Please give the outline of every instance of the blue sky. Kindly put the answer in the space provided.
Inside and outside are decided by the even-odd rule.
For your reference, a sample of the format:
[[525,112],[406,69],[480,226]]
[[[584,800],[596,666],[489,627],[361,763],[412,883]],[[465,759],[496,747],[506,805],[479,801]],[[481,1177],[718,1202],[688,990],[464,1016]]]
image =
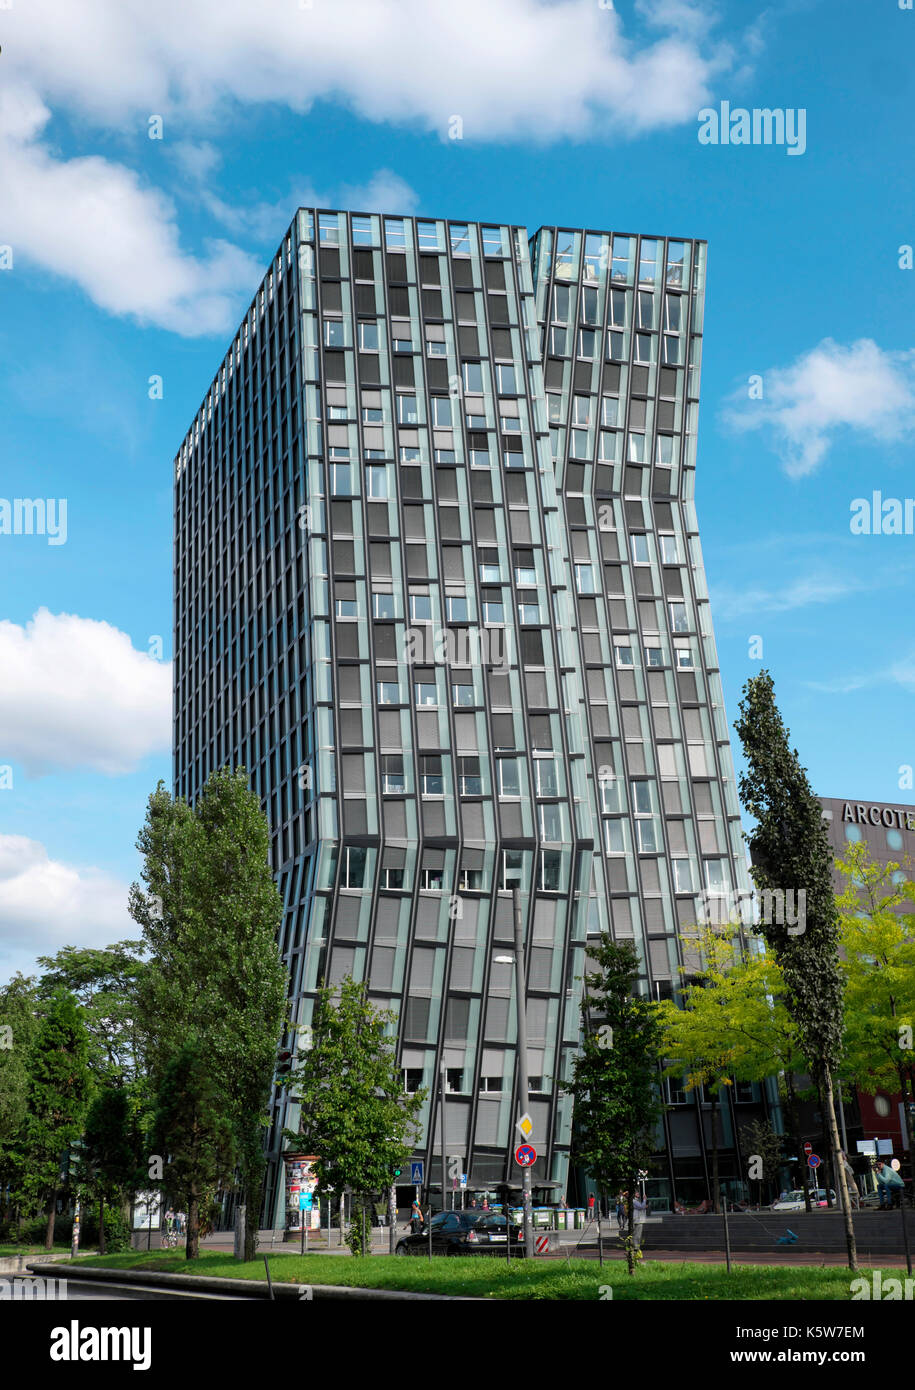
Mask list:
[[[825,795],[913,803],[898,770],[914,761],[915,638],[911,622],[915,537],[850,532],[853,499],[911,495],[915,362],[911,332],[915,271],[900,268],[900,248],[915,242],[910,146],[915,13],[893,0],[796,0],[757,9],[736,1],[618,0],[614,8],[584,0],[466,0],[459,8],[380,0],[204,4],[204,0],[85,0],[76,15],[59,0],[0,10],[0,247],[12,247],[12,265],[0,272],[0,495],[68,499],[66,544],[0,533],[0,765],[11,765],[13,786],[0,789],[0,977],[69,941],[102,942],[132,934],[124,894],[139,865],[133,846],[149,790],[170,775],[168,694],[171,651],[171,460],[271,254],[299,203],[537,225],[549,223],[706,238],[710,244],[696,498],[730,721],[744,680],[765,664],[815,789]],[[700,110],[730,106],[806,111],[806,147],[699,144]],[[163,399],[149,400],[150,376],[163,377]],[[463,139],[448,138],[451,116],[463,117]],[[748,397],[751,377],[762,378],[762,400]],[[751,638],[762,637],[763,661],[751,659]],[[163,139],[148,138],[157,115]]]

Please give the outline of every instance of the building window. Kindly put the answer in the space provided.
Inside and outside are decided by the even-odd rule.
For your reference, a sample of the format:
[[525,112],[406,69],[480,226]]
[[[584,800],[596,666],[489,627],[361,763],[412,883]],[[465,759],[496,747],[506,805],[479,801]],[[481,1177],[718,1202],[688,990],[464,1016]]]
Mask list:
[[645,645],[644,650],[645,660],[648,667],[658,668],[664,666],[663,651],[659,646],[649,645]]
[[583,329],[579,329],[578,342],[578,355],[580,359],[593,360],[599,353],[599,334],[593,329]]
[[561,891],[561,879],[562,851],[542,850],[538,854],[538,887],[540,891],[555,892]]
[[377,322],[360,322],[359,327],[359,340],[360,350],[364,352],[377,352],[379,348],[379,327]]
[[460,796],[477,796],[482,795],[482,779],[480,773],[480,760],[478,756],[465,756],[458,759],[459,772],[459,782]]
[[494,1076],[482,1076],[479,1078],[478,1091],[481,1093],[501,1093],[503,1089],[503,1081],[502,1077]]
[[681,341],[679,337],[665,334],[663,337],[662,352],[662,365],[675,366],[680,365],[681,361]]
[[519,623],[522,625],[537,625],[540,621],[540,613],[539,606],[535,604],[519,602],[518,607]]
[[410,594],[410,612],[411,620],[415,622],[432,622],[432,601],[430,595]]
[[575,576],[577,592],[581,595],[592,595],[597,593],[593,567],[589,565],[575,565]]
[[656,448],[656,463],[660,466],[671,467],[673,463],[673,445],[674,441],[673,436],[659,434],[657,437]]
[[450,429],[452,425],[452,404],[449,397],[435,396],[431,398],[432,410],[432,422],[434,427],[441,429]]
[[446,597],[447,613],[447,620],[454,623],[469,622],[469,611],[467,597],[458,595],[450,595]]
[[590,419],[590,397],[582,395],[575,395],[573,398],[572,425],[588,427]]
[[694,893],[692,862],[688,859],[671,859],[674,888],[674,893]]
[[501,582],[501,573],[499,564],[487,561],[479,563],[479,577],[481,583],[497,583]]
[[344,326],[342,320],[334,320],[326,319],[324,322],[324,338],[325,346],[330,347],[344,347]]
[[440,755],[422,755],[420,760],[421,780],[421,787],[423,795],[430,796],[444,796],[444,780],[442,770],[442,759]]
[[678,669],[683,669],[692,670],[695,664],[691,650],[682,648],[678,648],[675,653],[676,658],[676,662]]
[[617,666],[621,668],[632,668],[634,665],[633,650],[631,646],[618,644],[615,648]]
[[425,868],[421,870],[420,881],[420,890],[430,892],[441,892],[443,888],[444,876],[444,870],[441,868]]
[[343,853],[342,868],[343,877],[341,887],[346,888],[363,888],[366,869],[367,851],[364,847],[356,847],[346,846]]
[[387,469],[383,466],[372,465],[365,468],[366,497],[370,499],[387,499],[390,495],[388,484]]
[[498,784],[498,794],[501,798],[514,797],[520,797],[521,793],[519,762],[517,758],[499,758],[497,762]]
[[486,599],[482,602],[483,625],[500,625],[504,624],[504,607],[501,601],[494,601]]
[[689,630],[689,625],[685,603],[675,602],[669,603],[670,621],[672,631],[677,633],[681,632],[685,632]]
[[676,535],[672,534],[662,534],[659,538],[661,557],[662,564],[674,564],[679,563],[679,556],[678,539]]
[[558,843],[563,841],[562,806],[558,803],[544,803],[539,806],[540,830],[540,837],[543,842],[552,843]]
[[383,794],[394,794],[403,793],[406,788],[402,753],[395,755],[381,755],[381,766],[382,790]]
[[423,1070],[410,1068],[402,1070],[404,1090],[406,1094],[413,1095],[422,1089],[423,1081]]
[[550,797],[559,795],[558,781],[555,758],[550,757],[546,758],[541,757],[533,759],[533,765],[536,793],[538,797]]
[[633,563],[639,565],[646,565],[650,563],[648,540],[647,534],[639,533],[631,535],[630,540],[631,550]]
[[353,495],[350,464],[333,463],[329,465],[330,488],[332,496],[340,496],[349,497]]
[[630,432],[627,438],[627,457],[628,461],[642,463],[645,461],[645,435],[640,433]]
[[416,682],[414,685],[414,699],[416,707],[430,707],[438,705],[438,698],[437,687],[435,683],[421,682]]
[[376,686],[378,705],[395,705],[400,703],[399,685],[395,682],[378,682]]
[[373,619],[393,619],[395,615],[394,596],[388,593],[372,592]]
[[397,394],[397,420],[401,425],[418,423],[417,399],[414,395]]
[[509,364],[499,363],[496,366],[497,389],[498,395],[518,395],[518,387],[515,367]]
[[463,362],[462,367],[463,390],[469,394],[481,394],[483,390],[483,383],[482,364],[478,362]]
[[447,346],[443,341],[439,341],[428,339],[426,342],[426,349],[428,357],[443,357],[447,355]]
[[460,1068],[446,1068],[445,1081],[446,1092],[453,1094],[461,1094],[465,1093],[464,1077],[464,1070]]

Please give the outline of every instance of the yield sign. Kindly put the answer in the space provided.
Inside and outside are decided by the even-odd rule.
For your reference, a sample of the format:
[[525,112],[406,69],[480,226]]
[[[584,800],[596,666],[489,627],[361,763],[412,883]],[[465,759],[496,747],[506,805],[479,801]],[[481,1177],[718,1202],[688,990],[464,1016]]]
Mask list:
[[533,1129],[533,1122],[528,1112],[525,1112],[516,1124],[516,1128],[521,1132],[525,1139],[529,1139]]

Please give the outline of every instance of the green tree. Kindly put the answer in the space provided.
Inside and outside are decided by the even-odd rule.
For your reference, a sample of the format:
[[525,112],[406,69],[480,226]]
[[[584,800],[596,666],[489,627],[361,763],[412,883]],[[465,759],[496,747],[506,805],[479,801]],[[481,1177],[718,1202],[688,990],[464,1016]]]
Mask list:
[[66,946],[54,955],[37,957],[43,969],[38,988],[40,997],[47,1000],[61,987],[71,991],[82,1008],[90,1042],[90,1065],[100,1084],[121,1084],[144,1074],[136,1025],[136,1007],[137,985],[147,966],[141,958],[141,942],[122,941],[104,948],[82,948]]
[[658,1070],[663,1036],[655,1005],[636,991],[641,968],[637,953],[630,943],[614,943],[607,932],[586,952],[599,968],[584,975],[585,991],[581,1002],[583,1033],[581,1051],[573,1063],[573,1076],[566,1089],[574,1096],[573,1155],[596,1181],[602,1197],[622,1187],[630,1194],[626,1251],[629,1274],[633,1274],[637,1257],[633,1235],[633,1199],[638,1191],[638,1171],[646,1165],[655,1145],[655,1131],[663,1110],[659,1097]]
[[[746,683],[735,727],[742,743],[748,769],[740,777],[741,800],[756,824],[747,837],[751,851],[753,879],[758,889],[769,893],[769,909],[763,912],[759,929],[782,971],[785,1004],[797,1028],[799,1048],[823,1099],[835,1187],[841,1193],[849,1268],[857,1269],[856,1245],[835,1111],[833,1076],[842,1055],[843,1009],[843,981],[838,952],[838,917],[830,870],[831,856],[821,810],[775,702],[773,679],[766,670]],[[794,914],[785,910],[789,900],[795,904]]]
[[98,1221],[100,1253],[105,1254],[105,1205],[120,1204],[143,1182],[141,1138],[135,1125],[135,1113],[127,1087],[110,1086],[97,1093],[89,1107],[78,1157],[79,1180],[97,1200],[99,1212]]
[[89,1041],[82,1010],[70,992],[61,989],[49,1001],[48,1011],[39,1028],[32,1056],[28,1088],[28,1112],[24,1128],[24,1152],[27,1165],[26,1188],[47,1204],[48,1216],[45,1241],[46,1250],[53,1247],[56,1199],[62,1180],[62,1167],[67,1161],[71,1148],[80,1137],[93,1083],[88,1061]]
[[287,975],[278,955],[277,936],[283,908],[269,865],[270,831],[256,796],[249,790],[243,769],[214,772],[192,811],[182,800],[171,798],[161,783],[151,797],[138,845],[144,857],[143,888],[136,884],[131,889],[130,912],[140,925],[150,960],[138,992],[138,1016],[154,1082],[158,1088],[169,1066],[187,1042],[196,1048],[210,1070],[213,1104],[207,1113],[215,1113],[215,1095],[222,1094],[222,1114],[232,1127],[242,1201],[246,1205],[245,1258],[254,1258],[265,1168],[264,1145],[277,1047],[284,1023]]
[[873,862],[864,841],[850,846],[836,866],[847,882],[845,889],[836,897],[840,915],[841,966],[845,979],[845,1054],[843,1074],[868,1094],[882,1088],[901,1091],[907,1120],[909,1153],[915,1153],[915,1119],[911,1102],[915,1102],[915,1052],[912,1045],[915,1032],[915,915],[898,909],[915,900],[915,885],[911,880],[894,883],[900,864]]
[[21,1215],[24,1127],[28,1112],[29,1083],[33,1053],[40,1024],[35,979],[18,973],[0,989],[0,1196],[4,1200],[3,1221],[9,1220],[13,1206],[19,1207]]
[[311,1042],[293,1070],[290,1087],[301,1100],[300,1130],[286,1130],[285,1138],[297,1151],[316,1155],[315,1171],[321,1191],[340,1194],[349,1186],[354,1196],[350,1245],[354,1254],[364,1253],[359,1212],[371,1208],[371,1194],[389,1189],[393,1169],[408,1160],[418,1132],[417,1118],[426,1092],[405,1096],[396,1057],[396,1040],[390,1032],[397,1016],[387,1010],[376,1010],[367,998],[367,986],[347,976],[336,989],[321,987],[315,1003],[311,1027]]
[[254,1260],[266,1169],[265,1146],[278,1044],[284,1028],[288,977],[280,958],[277,940],[284,907],[270,868],[270,830],[256,795],[248,787],[245,772],[225,769],[211,776],[194,811],[188,928],[195,939],[207,943],[208,956],[197,1005],[207,1010],[201,1024],[213,1063],[226,1085],[239,1171],[241,1196],[246,1209],[244,1260]]
[[760,943],[751,937],[745,953],[734,924],[723,927],[699,927],[681,937],[687,960],[695,956],[698,963],[680,968],[685,982],[680,992],[680,1004],[667,1000],[657,1005],[665,1036],[664,1053],[671,1061],[664,1074],[685,1079],[687,1091],[705,1085],[712,1097],[713,1201],[716,1212],[719,1208],[719,1134],[717,1112],[719,1094],[735,1080],[759,1081],[782,1072],[788,1075],[800,1061],[796,1028],[781,998],[784,986],[775,959],[758,949]]
[[225,1107],[224,1092],[214,1078],[209,1059],[197,1045],[186,1044],[166,1067],[158,1091],[156,1112],[152,1132],[153,1141],[168,1159],[162,1186],[171,1200],[179,1200],[187,1211],[186,1260],[198,1259],[201,1217],[207,1215],[217,1187],[230,1180],[235,1161],[233,1132]]

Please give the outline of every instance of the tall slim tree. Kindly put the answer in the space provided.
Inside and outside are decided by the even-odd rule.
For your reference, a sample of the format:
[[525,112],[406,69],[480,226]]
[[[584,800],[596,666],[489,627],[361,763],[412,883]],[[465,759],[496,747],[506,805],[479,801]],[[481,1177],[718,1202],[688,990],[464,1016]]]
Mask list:
[[194,846],[191,858],[188,931],[206,947],[208,961],[197,1004],[206,1010],[206,1045],[227,1089],[239,1172],[241,1197],[246,1209],[244,1259],[255,1258],[266,1167],[265,1141],[277,1054],[286,1014],[287,972],[280,960],[277,938],[284,906],[270,869],[270,828],[256,795],[249,789],[244,771],[224,769],[211,776],[194,810]]
[[232,1129],[232,1149],[238,1160],[240,1196],[246,1207],[245,1258],[254,1258],[265,1168],[264,1145],[277,1048],[284,1023],[287,976],[279,957],[277,935],[283,905],[269,868],[269,825],[242,769],[214,772],[193,809],[179,799],[172,799],[161,783],[149,801],[147,820],[137,844],[144,856],[143,887],[132,886],[129,911],[141,926],[150,961],[139,988],[139,1013],[152,1076],[159,1091],[167,1068],[187,1043],[196,1049],[212,1083],[207,1116],[217,1113],[216,1096],[222,1095],[221,1112]]
[[28,1187],[48,1204],[45,1249],[53,1249],[57,1197],[62,1181],[62,1172],[72,1146],[79,1139],[93,1087],[93,1081],[88,1062],[89,1042],[82,1011],[71,994],[61,988],[50,1001],[48,1011],[38,1031],[32,1056],[28,1089],[28,1111],[24,1131]]
[[642,965],[631,943],[614,943],[607,932],[587,952],[598,968],[585,974],[585,991],[581,1004],[584,1042],[573,1064],[573,1078],[566,1088],[574,1097],[573,1153],[596,1182],[603,1198],[621,1187],[630,1194],[626,1248],[628,1272],[633,1275],[637,1257],[633,1237],[633,1200],[638,1191],[638,1173],[647,1163],[655,1145],[655,1131],[664,1109],[660,1103],[658,1067],[662,1049],[662,1032],[654,1004],[636,991]]
[[766,670],[746,683],[735,727],[743,746],[748,770],[740,776],[740,795],[746,810],[756,823],[747,838],[751,850],[753,879],[759,890],[793,896],[794,909],[764,913],[759,929],[782,971],[786,1006],[798,1029],[798,1043],[812,1077],[820,1089],[830,1144],[834,1181],[841,1194],[849,1268],[857,1269],[856,1245],[835,1110],[833,1075],[842,1054],[843,982],[838,953],[838,913],[832,888],[830,850],[820,807],[776,705],[772,678]]
[[[354,1211],[366,1210],[372,1193],[389,1189],[395,1167],[408,1160],[418,1127],[417,1118],[426,1092],[405,1096],[396,1057],[396,1040],[390,1031],[396,1015],[387,1010],[376,1010],[368,999],[366,985],[348,977],[336,988],[322,987],[315,1003],[311,1027],[311,1042],[293,1071],[291,1086],[301,1098],[301,1118],[299,1131],[286,1130],[285,1137],[298,1151],[316,1155],[315,1171],[321,1191],[341,1194],[348,1187],[354,1192]],[[351,1231],[350,1244],[353,1254],[365,1254],[358,1220]]]

